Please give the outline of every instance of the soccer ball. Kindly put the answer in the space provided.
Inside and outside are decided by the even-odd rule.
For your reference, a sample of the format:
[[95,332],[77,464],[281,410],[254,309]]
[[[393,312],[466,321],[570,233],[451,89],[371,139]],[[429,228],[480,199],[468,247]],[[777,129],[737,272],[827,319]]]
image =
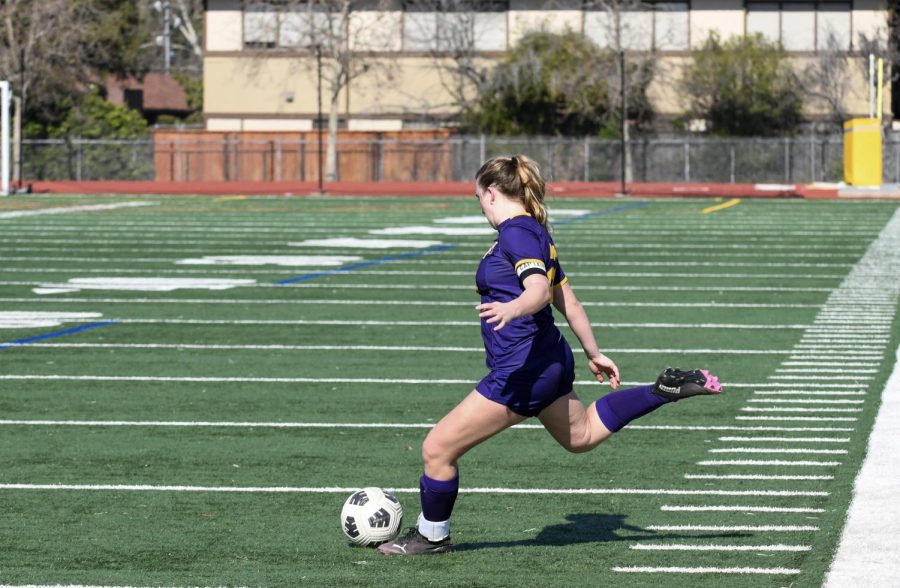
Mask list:
[[362,546],[377,546],[394,538],[398,533],[402,522],[403,512],[402,506],[394,496],[381,488],[375,487],[367,487],[353,493],[344,503],[341,513],[341,525],[344,535],[352,544]]

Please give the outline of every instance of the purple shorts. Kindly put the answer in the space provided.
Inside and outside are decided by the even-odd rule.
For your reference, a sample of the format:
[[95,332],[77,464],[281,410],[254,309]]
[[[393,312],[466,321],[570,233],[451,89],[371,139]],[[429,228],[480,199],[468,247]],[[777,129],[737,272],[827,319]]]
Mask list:
[[504,405],[517,414],[529,417],[535,416],[558,399],[572,392],[575,374],[573,353],[565,339],[560,336],[558,343],[542,349],[540,353],[532,353],[521,367],[510,370],[494,369],[477,384],[476,390],[488,399]]

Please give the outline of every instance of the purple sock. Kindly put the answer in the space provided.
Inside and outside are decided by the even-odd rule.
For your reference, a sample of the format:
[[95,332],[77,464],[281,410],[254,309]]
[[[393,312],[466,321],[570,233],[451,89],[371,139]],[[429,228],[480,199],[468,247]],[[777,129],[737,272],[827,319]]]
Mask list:
[[449,520],[457,497],[459,485],[459,476],[458,472],[453,479],[447,481],[435,480],[423,474],[420,479],[420,497],[423,515],[426,520],[433,522],[441,522]]
[[600,418],[606,428],[613,432],[617,432],[633,420],[651,412],[664,404],[672,401],[652,392],[653,384],[634,388],[614,392],[600,398],[594,404]]

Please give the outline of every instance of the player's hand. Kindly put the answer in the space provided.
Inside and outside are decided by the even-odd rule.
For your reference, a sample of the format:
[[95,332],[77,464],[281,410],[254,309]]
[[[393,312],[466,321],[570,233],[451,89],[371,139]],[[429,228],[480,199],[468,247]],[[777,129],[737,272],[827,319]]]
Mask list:
[[596,377],[599,382],[604,382],[604,375],[608,377],[612,389],[616,389],[619,385],[620,381],[619,370],[616,364],[609,358],[601,353],[590,357],[588,362],[589,368]]
[[488,324],[496,324],[493,330],[497,331],[501,329],[511,321],[519,316],[515,305],[511,303],[493,302],[478,304],[475,308],[479,313],[479,317],[486,320]]

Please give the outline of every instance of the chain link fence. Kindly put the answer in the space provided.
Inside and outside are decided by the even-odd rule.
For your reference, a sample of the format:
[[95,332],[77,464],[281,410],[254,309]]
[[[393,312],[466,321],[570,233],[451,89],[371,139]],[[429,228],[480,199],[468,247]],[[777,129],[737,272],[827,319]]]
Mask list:
[[[319,151],[318,142],[280,138],[267,141],[236,140],[216,141],[155,141],[151,139],[132,141],[68,139],[26,141],[22,147],[25,180],[131,180],[206,181],[250,180],[263,181],[317,181]],[[530,137],[514,138],[459,136],[444,140],[402,141],[398,140],[338,141],[337,179],[347,181],[469,181],[485,159],[499,154],[526,153],[539,163],[550,181],[622,181],[622,143],[617,140]],[[628,182],[802,183],[843,181],[843,137],[812,134],[788,138],[758,138],[638,137],[627,141],[625,173]],[[900,184],[900,134],[884,137],[884,182]]]

